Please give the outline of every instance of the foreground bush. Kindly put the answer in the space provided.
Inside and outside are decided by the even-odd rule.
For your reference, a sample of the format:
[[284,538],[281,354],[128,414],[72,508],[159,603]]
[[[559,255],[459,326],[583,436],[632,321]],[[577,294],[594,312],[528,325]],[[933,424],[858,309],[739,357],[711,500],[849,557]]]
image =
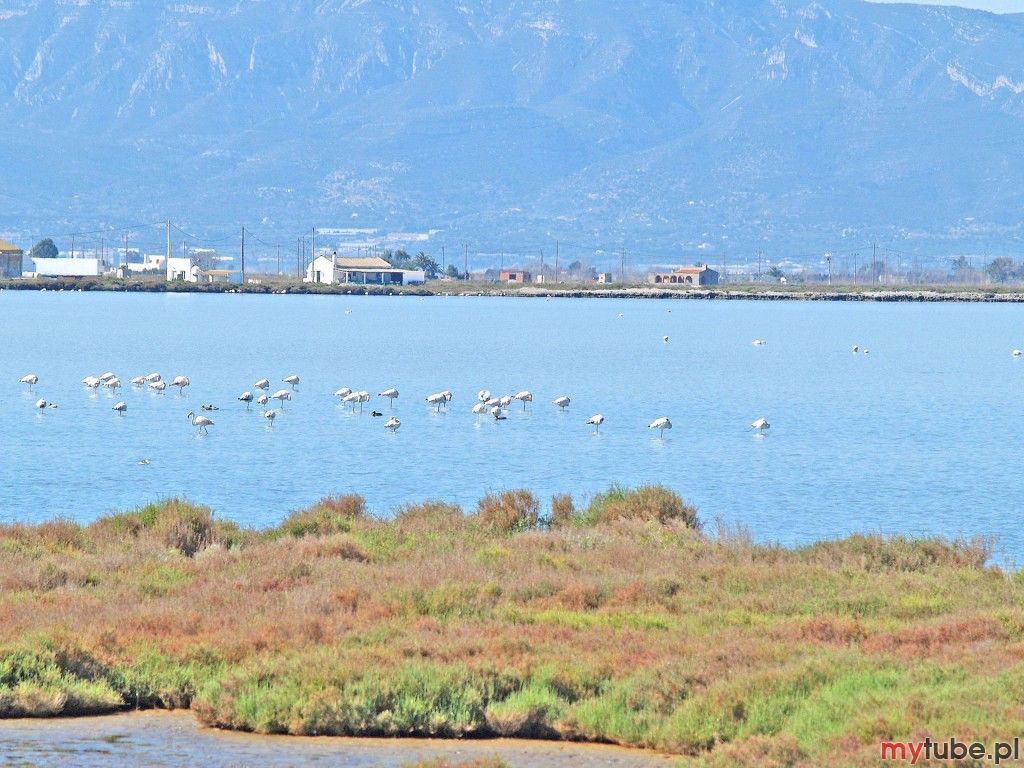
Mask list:
[[755,544],[748,536],[691,534],[700,525],[696,513],[667,488],[613,489],[579,510],[567,496],[554,499],[544,527],[533,494],[516,490],[488,497],[470,517],[456,506],[435,501],[401,508],[390,520],[372,517],[359,496],[326,500],[267,531],[250,530],[217,521],[202,507],[172,500],[82,526],[70,522],[0,526],[0,717],[84,714],[138,707],[188,707],[210,725],[269,733],[307,734],[543,737],[603,741],[673,751],[705,766],[876,765],[878,741],[944,733],[985,740],[1024,731],[1019,692],[1024,681],[1024,578],[986,566],[987,543],[859,536],[793,549]]

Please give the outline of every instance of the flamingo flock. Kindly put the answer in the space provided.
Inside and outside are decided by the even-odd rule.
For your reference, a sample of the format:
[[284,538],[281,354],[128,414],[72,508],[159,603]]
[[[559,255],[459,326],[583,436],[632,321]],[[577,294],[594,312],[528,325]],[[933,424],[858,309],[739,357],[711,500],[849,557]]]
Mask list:
[[[262,378],[254,382],[251,389],[238,394],[236,400],[250,410],[253,402],[262,408],[268,405],[270,400],[278,400],[277,410],[265,408],[261,414],[271,428],[280,413],[285,410],[285,403],[293,400],[293,393],[297,393],[301,378],[293,373],[280,380],[289,388],[281,388],[269,395],[270,379]],[[534,394],[529,390],[521,390],[512,394],[494,396],[490,390],[482,389],[477,392],[476,402],[470,410],[477,415],[489,414],[496,422],[508,421],[508,411],[513,402],[521,402],[523,411],[534,401]],[[166,382],[159,372],[134,377],[129,381],[135,389],[146,389],[161,396],[168,387],[177,388],[179,397],[193,384],[188,376],[179,375]],[[342,387],[332,393],[342,405],[362,411],[363,404],[372,400],[369,391]],[[113,372],[109,371],[97,376],[87,376],[80,381],[86,387],[94,390],[102,386],[113,394],[122,386],[120,378]],[[206,436],[215,423],[211,417],[190,410],[186,415],[197,436]],[[455,396],[450,389],[426,395],[424,401],[438,413],[447,409]],[[674,428],[671,421],[666,415],[649,422],[648,429],[657,430],[659,438],[663,438],[665,431]],[[392,410],[400,394],[397,387],[389,387],[378,392],[377,396],[388,400]],[[586,420],[584,425],[593,426],[595,434],[599,434],[606,417],[598,412]],[[559,395],[550,402],[563,413],[569,409],[572,401],[568,395]],[[751,427],[763,436],[770,427],[769,422],[763,417],[752,422]],[[391,415],[384,423],[385,430],[396,432],[403,424],[397,416]],[[33,373],[23,376],[19,381],[33,391],[40,378]],[[129,411],[126,401],[120,400],[110,408],[119,416],[123,416]],[[40,398],[34,406],[39,411],[58,408],[56,404]],[[218,406],[208,403],[200,406],[200,410],[205,413],[221,410]],[[373,410],[372,415],[377,418],[384,415],[381,411]],[[755,346],[765,345],[764,340],[755,340]],[[255,397],[253,390],[260,393]]]

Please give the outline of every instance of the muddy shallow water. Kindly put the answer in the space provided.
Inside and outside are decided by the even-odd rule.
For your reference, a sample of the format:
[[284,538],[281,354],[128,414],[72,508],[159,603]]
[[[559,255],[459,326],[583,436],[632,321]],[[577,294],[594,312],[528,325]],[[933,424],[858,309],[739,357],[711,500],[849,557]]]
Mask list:
[[203,728],[189,712],[142,712],[99,717],[45,720],[0,720],[0,765],[74,766],[83,768],[120,765],[175,766],[282,768],[286,766],[330,766],[334,768],[396,768],[412,761],[442,757],[455,763],[496,755],[514,767],[565,768],[630,768],[669,767],[675,759],[654,753],[608,746],[536,741],[506,740],[459,741],[412,739],[371,739],[316,737],[260,736]]

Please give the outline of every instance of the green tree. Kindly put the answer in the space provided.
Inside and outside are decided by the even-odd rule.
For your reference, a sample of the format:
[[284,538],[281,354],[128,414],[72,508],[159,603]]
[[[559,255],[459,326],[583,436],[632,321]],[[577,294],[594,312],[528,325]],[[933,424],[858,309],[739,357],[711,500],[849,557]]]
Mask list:
[[457,268],[454,264],[448,264],[444,274],[448,277],[454,279],[461,279],[461,274]]
[[777,266],[773,266],[769,269],[767,274],[771,277],[775,279],[780,279],[785,276],[783,271]]
[[1001,283],[1009,281],[1017,275],[1015,265],[1012,259],[1008,257],[998,257],[988,264],[985,268],[985,272],[992,281]]
[[413,268],[424,271],[426,278],[432,280],[437,278],[441,270],[439,263],[434,259],[426,254],[422,251],[412,260]]
[[58,249],[50,238],[46,238],[36,243],[31,249],[28,256],[33,259],[38,258],[56,258],[59,254]]

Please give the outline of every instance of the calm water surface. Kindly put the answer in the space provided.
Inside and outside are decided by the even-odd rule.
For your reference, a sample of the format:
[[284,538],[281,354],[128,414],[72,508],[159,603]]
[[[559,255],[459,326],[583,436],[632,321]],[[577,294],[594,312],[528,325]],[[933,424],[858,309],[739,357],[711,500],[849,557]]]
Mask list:
[[[1011,305],[657,301],[593,299],[427,298],[47,293],[0,291],[3,340],[0,351],[0,519],[34,521],[61,515],[83,521],[169,495],[184,495],[240,522],[265,526],[329,493],[359,492],[383,515],[406,502],[438,497],[470,507],[487,491],[526,486],[544,498],[567,490],[582,500],[612,484],[667,483],[699,507],[704,517],[747,526],[758,540],[794,544],[854,532],[998,536],[998,557],[1009,564],[1024,562],[1024,537],[1020,529],[1023,360],[1011,357],[1013,347],[1024,347],[1024,307]],[[276,387],[291,372],[303,380],[273,427],[234,398],[264,376]],[[360,413],[337,403],[331,392],[342,386],[375,392],[396,385],[401,430],[391,435],[371,410],[392,414],[386,401],[375,397]],[[530,388],[537,398],[525,412],[517,402],[502,423],[469,412],[481,387],[500,395]],[[192,378],[184,397],[133,389],[127,380],[153,371]],[[185,414],[207,401],[221,406],[209,437],[197,437]],[[127,384],[116,396],[85,389],[81,378],[114,370]],[[447,411],[436,414],[422,398],[445,388],[456,394]],[[645,425],[665,414],[676,426],[662,440]],[[756,437],[748,424],[763,415],[773,424],[769,435]],[[598,411],[607,417],[599,435],[583,422]],[[17,381],[29,371],[41,376],[34,394]],[[32,405],[41,396],[60,406],[38,414]],[[573,399],[564,413],[549,402],[564,393]],[[130,408],[123,418],[110,411],[119,398]],[[854,343],[871,354],[852,354]]]
[[666,768],[676,762],[662,754],[604,746],[514,740],[461,741],[286,737],[261,736],[202,729],[190,713],[145,712],[101,717],[54,720],[0,720],[0,766],[44,765],[83,768],[116,766],[146,766],[150,768],[288,768],[292,766],[323,766],[333,768],[395,768],[411,762],[444,758],[456,763],[496,756],[515,768]]

